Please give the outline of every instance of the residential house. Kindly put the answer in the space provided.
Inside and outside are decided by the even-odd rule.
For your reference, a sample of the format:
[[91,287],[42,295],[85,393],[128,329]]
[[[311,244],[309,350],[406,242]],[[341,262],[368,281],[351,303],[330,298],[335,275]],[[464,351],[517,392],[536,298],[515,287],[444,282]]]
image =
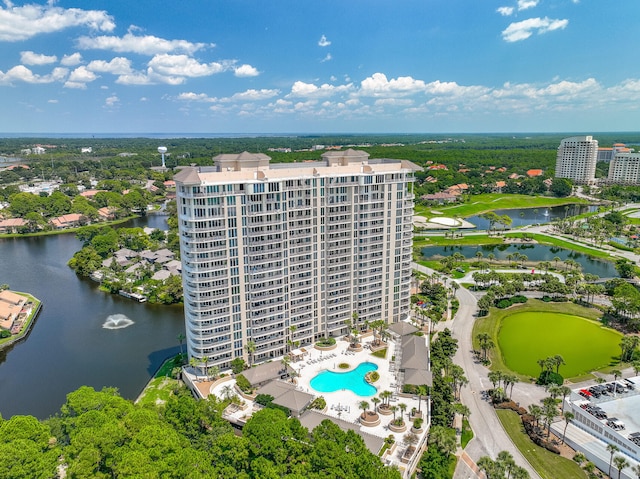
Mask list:
[[0,292],[0,328],[10,330],[18,316],[22,310],[22,308],[26,302],[26,298],[22,296],[7,290],[5,290]]
[[85,219],[83,215],[76,213],[72,213],[53,218],[48,222],[55,228],[59,229],[75,227],[80,226]]
[[9,218],[11,219],[0,220],[0,233],[14,233],[18,232],[18,229],[26,225],[27,221],[21,218]]
[[541,169],[531,169],[526,172],[526,173],[529,178],[540,176],[544,175],[543,174],[543,170]]

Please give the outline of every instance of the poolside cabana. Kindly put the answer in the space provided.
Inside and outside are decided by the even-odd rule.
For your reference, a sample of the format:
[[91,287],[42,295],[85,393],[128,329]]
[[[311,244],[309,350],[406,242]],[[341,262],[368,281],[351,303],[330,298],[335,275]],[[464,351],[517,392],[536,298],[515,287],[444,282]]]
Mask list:
[[402,337],[403,336],[410,335],[420,330],[418,328],[409,323],[404,321],[399,321],[401,322],[393,323],[388,326],[388,330],[397,335]]
[[271,381],[259,389],[256,394],[264,394],[272,396],[274,398],[272,402],[277,405],[287,408],[291,411],[291,416],[299,417],[301,413],[314,399],[314,395],[306,393],[296,390],[296,385],[281,381]]
[[288,373],[292,371],[293,369],[287,366],[286,368],[279,360],[266,363],[260,364],[242,372],[242,375],[248,380],[252,387],[259,387],[273,380],[286,377]]
[[296,362],[304,360],[304,356],[308,353],[302,348],[298,349],[295,349],[288,353],[288,354],[292,361]]

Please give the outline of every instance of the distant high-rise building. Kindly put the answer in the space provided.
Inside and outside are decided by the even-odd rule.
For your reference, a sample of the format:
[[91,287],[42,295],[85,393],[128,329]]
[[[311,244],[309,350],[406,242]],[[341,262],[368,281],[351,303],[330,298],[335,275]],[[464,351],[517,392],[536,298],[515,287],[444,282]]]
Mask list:
[[611,183],[628,184],[640,184],[640,153],[625,152],[621,153],[619,151],[610,162],[607,181]]
[[258,362],[281,356],[291,348],[310,344],[321,338],[348,334],[350,322],[360,331],[373,321],[397,322],[409,316],[414,202],[413,187],[414,173],[421,168],[406,160],[372,159],[363,151],[347,150],[325,152],[321,161],[275,164],[264,154],[225,154],[214,157],[214,167],[191,167],[183,169],[176,177],[187,345],[190,358],[225,368],[236,358]]
[[627,148],[625,144],[619,143],[615,143],[611,148],[605,147],[599,147],[598,149],[597,160],[598,162],[602,161],[606,162],[610,162],[616,155],[618,153],[630,152],[631,150]]
[[558,147],[556,163],[555,177],[570,179],[577,183],[587,184],[594,181],[598,150],[598,141],[593,139],[592,136],[578,136],[563,139]]

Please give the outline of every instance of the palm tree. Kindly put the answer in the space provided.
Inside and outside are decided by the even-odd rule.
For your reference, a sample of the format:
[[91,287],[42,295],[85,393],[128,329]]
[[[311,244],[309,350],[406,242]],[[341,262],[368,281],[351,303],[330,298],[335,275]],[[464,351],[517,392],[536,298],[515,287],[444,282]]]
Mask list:
[[289,367],[288,367],[291,361],[291,358],[287,355],[286,355],[282,357],[281,362],[284,368],[285,372],[288,377],[289,374]]
[[559,374],[559,367],[566,364],[562,356],[558,354],[558,355],[553,356],[553,360],[555,364],[556,370],[556,374]]
[[565,421],[565,425],[563,433],[562,441],[563,445],[565,441],[566,431],[568,425],[575,417],[575,416],[572,412],[568,411],[563,413],[563,417]]
[[404,423],[404,418],[402,417],[407,408],[407,405],[404,403],[399,403],[399,405],[398,406],[401,411],[401,418]]
[[255,354],[257,348],[256,344],[253,340],[249,340],[245,346],[246,351],[249,355],[249,367],[251,367],[253,363],[254,356],[254,352]]
[[220,374],[220,370],[219,366],[215,365],[207,369],[207,371],[208,375],[215,380],[219,375]]
[[180,347],[180,351],[181,357],[183,354],[183,342],[186,338],[186,336],[182,333],[180,333],[177,338],[179,342]]
[[555,264],[554,268],[557,270],[557,266],[558,262],[559,261],[562,259],[557,256],[556,255],[553,259],[553,260]]
[[516,465],[515,461],[512,455],[507,451],[502,451],[498,453],[497,459],[496,463],[497,462],[500,466],[507,474],[507,478],[509,478],[512,470]]
[[396,413],[398,409],[398,406],[392,405],[394,406],[390,406],[390,408],[389,408],[393,414],[393,422],[395,422],[396,417]]
[[543,413],[542,409],[539,405],[535,404],[531,404],[530,406],[529,404],[529,414],[534,418],[535,422],[535,426],[537,427],[541,418],[542,418],[542,413]]
[[375,397],[374,396],[371,400],[374,405],[374,410],[378,409],[377,408],[378,403],[382,402],[381,401],[379,398]]
[[622,470],[629,466],[630,464],[627,460],[627,459],[622,456],[616,456],[613,461],[615,465],[618,470],[618,479],[620,479]]
[[567,386],[560,386],[560,390],[562,397],[563,395],[562,406],[562,410],[564,414],[565,401],[567,396],[571,394],[571,388],[570,388]]
[[638,479],[640,479],[640,465],[637,465],[632,468],[632,469],[635,474],[636,474]]
[[606,449],[610,454],[610,461],[608,473],[608,476],[611,477],[611,470],[613,461],[613,457],[615,453],[620,451],[619,447],[614,444],[608,444],[606,448]]
[[528,479],[531,477],[530,476],[527,470],[522,467],[518,466],[515,466],[512,471],[511,479]]
[[224,400],[230,400],[231,398],[234,394],[233,389],[231,385],[225,385],[221,390],[222,395]]
[[421,412],[421,402],[422,396],[424,396],[428,394],[428,391],[426,386],[422,385],[417,387],[417,392],[419,400],[418,412]]
[[476,336],[476,338],[480,347],[483,351],[483,358],[486,362],[487,358],[487,351],[495,346],[495,344],[489,334],[485,332],[486,333],[481,333]]
[[360,416],[363,418],[367,417],[366,416],[367,409],[369,408],[369,403],[366,401],[361,401],[359,404],[359,408],[363,410],[363,414]]

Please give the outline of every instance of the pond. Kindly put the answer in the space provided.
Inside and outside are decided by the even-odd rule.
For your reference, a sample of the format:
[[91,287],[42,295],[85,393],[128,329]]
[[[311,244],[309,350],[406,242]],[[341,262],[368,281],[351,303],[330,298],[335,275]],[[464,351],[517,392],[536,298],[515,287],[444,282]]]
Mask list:
[[[0,351],[0,413],[5,419],[17,414],[29,414],[43,419],[58,411],[68,393],[86,384],[99,389],[106,386],[118,388],[123,397],[134,400],[150,378],[166,358],[179,352],[178,335],[185,331],[182,305],[168,306],[144,304],[99,291],[97,283],[78,277],[65,263],[82,246],[72,233],[52,236],[0,239],[0,284],[7,283],[14,290],[30,292],[42,301],[42,309],[27,339]],[[135,220],[123,226],[148,226],[166,229],[166,216],[151,216]]]
[[[509,209],[501,209],[493,211],[499,216],[508,215],[512,220],[511,228],[515,228],[527,225],[540,224],[548,223],[557,218],[564,218],[598,210],[598,206],[588,205],[566,205],[547,208],[531,208]],[[485,230],[489,228],[489,222],[478,215],[464,218],[473,224],[479,229]]]
[[504,244],[500,245],[481,245],[459,246],[431,246],[423,248],[421,252],[425,259],[438,259],[445,256],[449,256],[457,252],[468,258],[474,258],[479,251],[485,258],[490,254],[494,255],[497,260],[508,260],[507,255],[517,252],[526,255],[530,261],[549,261],[553,263],[556,257],[563,261],[569,259],[581,264],[583,272],[596,275],[602,278],[619,277],[613,263],[595,258],[578,252],[549,245],[533,244]]

